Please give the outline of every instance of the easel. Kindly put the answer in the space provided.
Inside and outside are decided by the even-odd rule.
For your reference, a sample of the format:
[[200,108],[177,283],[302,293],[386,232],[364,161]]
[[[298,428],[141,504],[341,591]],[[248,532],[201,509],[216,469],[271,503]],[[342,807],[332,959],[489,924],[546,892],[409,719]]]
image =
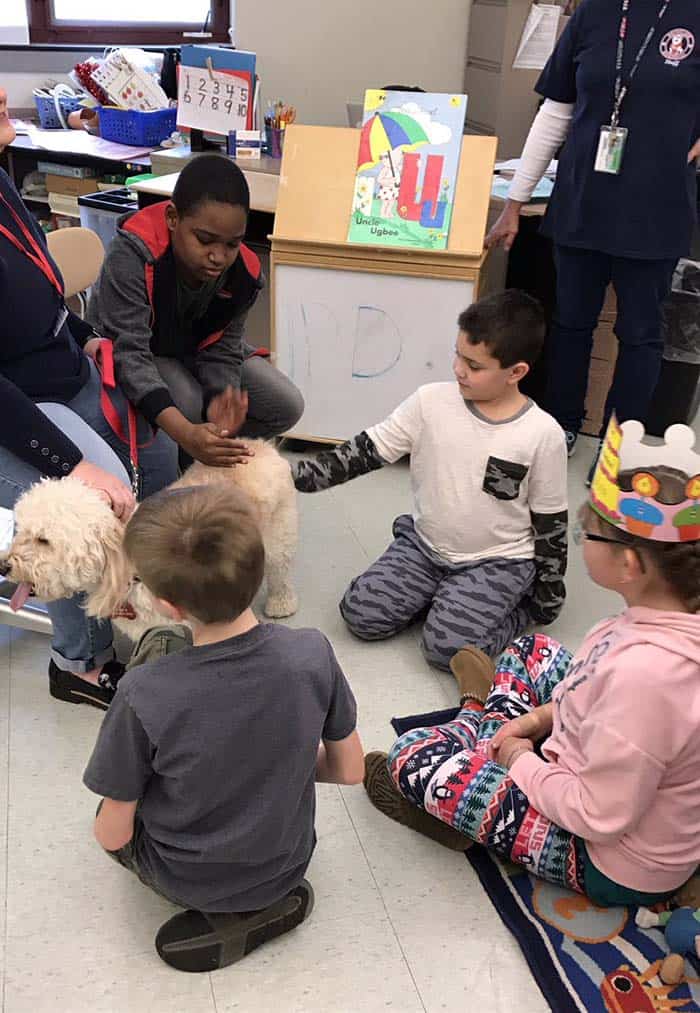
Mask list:
[[[287,128],[271,256],[272,351],[278,366],[299,385],[308,408],[292,435],[299,438],[334,441],[352,436],[363,409],[344,411],[342,401],[353,378],[341,372],[342,340],[338,347],[338,374],[326,364],[325,395],[300,370],[290,334],[295,268],[301,292],[305,268],[314,270],[318,278],[328,277],[327,291],[337,290],[337,277],[318,272],[342,272],[359,294],[363,286],[358,274],[368,275],[367,287],[379,292],[376,276],[386,279],[387,313],[393,299],[417,298],[415,320],[425,316],[426,300],[437,299],[450,332],[434,337],[435,347],[428,350],[428,337],[402,323],[402,340],[409,353],[425,341],[427,363],[422,374],[418,368],[399,365],[371,385],[373,417],[389,411],[421,383],[450,378],[449,346],[459,310],[494,286],[489,280],[490,257],[483,249],[497,143],[496,137],[464,137],[448,249],[444,251],[411,250],[350,244],[346,240],[353,198],[359,132],[350,128],[312,127],[293,124]],[[422,279],[421,285],[405,286],[405,278]],[[371,388],[357,384],[358,397]],[[446,293],[451,293],[447,312],[443,306]],[[338,317],[348,314],[347,306],[338,308]],[[336,307],[329,304],[328,312],[334,315]],[[365,407],[363,425],[368,423]]]

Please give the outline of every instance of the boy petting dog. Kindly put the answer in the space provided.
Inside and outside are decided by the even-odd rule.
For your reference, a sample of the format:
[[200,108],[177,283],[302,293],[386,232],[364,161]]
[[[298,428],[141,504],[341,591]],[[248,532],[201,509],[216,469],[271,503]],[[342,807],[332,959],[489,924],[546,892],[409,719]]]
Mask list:
[[296,488],[304,493],[326,489],[410,455],[414,511],[395,520],[392,545],[368,570],[352,582],[339,608],[351,632],[368,641],[388,638],[423,617],[422,648],[429,663],[446,670],[458,649],[470,644],[495,657],[532,623],[551,624],[564,606],[567,553],[567,477],[564,433],[555,420],[520,392],[519,385],[541,354],[546,327],[540,304],[520,291],[507,291],[479,301],[460,315],[453,367],[456,383],[434,383],[419,388],[386,419],[335,449],[296,463],[293,469]]

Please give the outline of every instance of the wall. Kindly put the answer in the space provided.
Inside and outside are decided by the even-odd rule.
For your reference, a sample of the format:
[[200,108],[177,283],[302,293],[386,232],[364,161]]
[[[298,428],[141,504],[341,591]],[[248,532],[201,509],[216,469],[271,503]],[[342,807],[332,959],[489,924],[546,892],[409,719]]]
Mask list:
[[[434,0],[420,7],[404,0],[357,0],[352,4],[342,0],[298,0],[292,5],[251,0],[231,0],[237,47],[257,52],[264,100],[281,98],[297,107],[301,121],[313,124],[346,125],[346,101],[362,101],[365,88],[394,84],[419,85],[429,91],[463,91],[470,0]],[[65,72],[84,54],[26,51],[14,54],[0,52],[0,75],[14,109],[32,106],[32,89],[49,78],[65,81]],[[271,27],[271,8],[279,10],[278,27]],[[431,12],[418,14],[406,13],[411,8]]]
[[67,49],[62,51],[26,50],[0,52],[0,82],[8,92],[10,110],[26,110],[34,107],[32,92],[35,87],[41,86],[48,82],[57,82],[70,83],[66,74],[76,63],[90,55],[101,55],[102,48],[91,50],[87,48],[81,51]]
[[463,91],[470,0],[431,0],[423,5],[411,0],[355,0],[354,4],[343,0],[295,0],[294,4],[281,5],[277,26],[270,10],[277,5],[257,0],[235,0],[236,18],[235,40],[238,47],[257,52],[264,100],[280,98],[297,107],[302,123],[346,126],[346,101],[362,101],[365,88],[396,84],[417,85],[435,92]]

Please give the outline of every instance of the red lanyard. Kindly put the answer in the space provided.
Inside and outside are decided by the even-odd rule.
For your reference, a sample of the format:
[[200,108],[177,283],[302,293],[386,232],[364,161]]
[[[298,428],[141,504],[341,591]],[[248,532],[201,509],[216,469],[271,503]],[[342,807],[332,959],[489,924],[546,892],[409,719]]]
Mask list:
[[46,277],[62,298],[65,291],[44,250],[21,218],[2,193],[0,193],[0,200],[7,208],[29,245],[29,249],[8,229],[0,223],[0,234],[4,235],[16,248],[31,260],[34,264]]

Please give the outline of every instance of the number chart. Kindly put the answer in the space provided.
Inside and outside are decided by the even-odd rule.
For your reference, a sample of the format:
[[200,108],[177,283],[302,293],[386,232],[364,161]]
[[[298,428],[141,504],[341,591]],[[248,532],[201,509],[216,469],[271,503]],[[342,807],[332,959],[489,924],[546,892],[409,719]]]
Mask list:
[[246,130],[249,125],[252,99],[250,75],[244,72],[214,70],[210,67],[199,67],[181,66],[179,70],[178,89],[178,126],[191,128],[226,135],[232,130]]

